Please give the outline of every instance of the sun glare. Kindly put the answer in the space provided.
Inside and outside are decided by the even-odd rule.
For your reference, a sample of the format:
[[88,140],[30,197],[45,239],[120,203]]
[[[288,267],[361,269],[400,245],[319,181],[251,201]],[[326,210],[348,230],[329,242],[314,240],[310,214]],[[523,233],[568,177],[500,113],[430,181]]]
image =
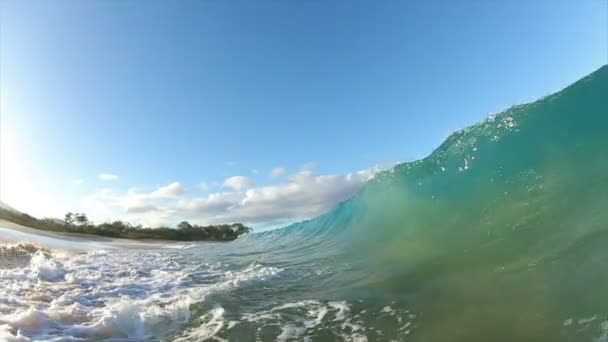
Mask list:
[[12,207],[32,214],[36,216],[49,216],[57,213],[54,208],[54,203],[50,197],[38,184],[36,178],[31,170],[32,165],[27,163],[24,157],[19,151],[24,149],[26,142],[21,139],[4,115],[1,132],[0,161],[0,200]]

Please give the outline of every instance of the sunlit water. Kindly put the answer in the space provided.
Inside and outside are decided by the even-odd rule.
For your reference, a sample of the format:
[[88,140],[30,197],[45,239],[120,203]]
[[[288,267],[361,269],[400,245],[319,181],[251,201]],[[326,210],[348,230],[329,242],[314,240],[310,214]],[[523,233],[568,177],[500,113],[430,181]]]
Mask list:
[[376,177],[356,196],[319,218],[274,231],[254,234],[229,243],[126,243],[47,236],[39,237],[0,229],[4,242],[0,248],[0,341],[197,341],[212,340],[249,341],[608,341],[608,133],[608,68],[604,68],[575,85],[535,103],[512,108],[451,136],[427,159],[401,165]]

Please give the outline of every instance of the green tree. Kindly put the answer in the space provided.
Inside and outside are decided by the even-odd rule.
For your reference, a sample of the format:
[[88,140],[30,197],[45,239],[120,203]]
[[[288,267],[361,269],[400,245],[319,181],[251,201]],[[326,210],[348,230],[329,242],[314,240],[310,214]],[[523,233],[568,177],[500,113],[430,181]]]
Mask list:
[[64,219],[67,225],[73,225],[74,223],[74,214],[70,212],[68,212],[65,216],[65,218]]
[[237,235],[240,235],[249,233],[253,230],[252,229],[240,223],[235,223],[237,224],[233,224],[232,227]]
[[189,223],[186,221],[182,221],[177,225],[177,229],[181,230],[188,231],[193,229],[193,226]]
[[81,213],[77,214],[75,214],[74,219],[75,223],[79,225],[80,226],[85,226],[89,224],[89,221],[86,215],[87,214]]

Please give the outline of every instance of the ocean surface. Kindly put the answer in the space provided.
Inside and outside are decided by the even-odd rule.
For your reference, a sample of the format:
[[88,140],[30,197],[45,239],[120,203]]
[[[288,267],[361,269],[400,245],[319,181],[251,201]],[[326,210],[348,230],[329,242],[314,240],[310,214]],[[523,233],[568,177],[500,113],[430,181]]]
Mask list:
[[0,305],[0,341],[417,341],[422,342],[481,341],[608,341],[608,66],[558,93],[529,104],[516,106],[452,135],[426,159],[402,164],[375,177],[355,196],[320,217],[277,230],[249,235],[231,243],[122,243],[60,238],[0,229]]

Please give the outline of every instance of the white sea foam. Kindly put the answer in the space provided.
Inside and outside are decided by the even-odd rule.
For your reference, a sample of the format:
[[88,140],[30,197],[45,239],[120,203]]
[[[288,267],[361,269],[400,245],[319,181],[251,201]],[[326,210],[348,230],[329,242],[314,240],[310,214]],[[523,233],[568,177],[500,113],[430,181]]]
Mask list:
[[[92,251],[77,251],[44,249],[32,244],[17,243],[0,245],[0,341],[151,341],[166,340],[183,342],[209,340],[223,341],[236,334],[256,334],[257,340],[298,341],[314,341],[317,334],[330,332],[337,340],[362,342],[380,335],[365,317],[387,317],[408,331],[397,332],[405,337],[414,327],[408,315],[391,307],[354,311],[353,304],[345,301],[306,300],[274,303],[270,306],[253,312],[229,311],[215,299],[230,297],[230,291],[244,288],[257,289],[271,285],[283,270],[252,260],[246,264],[228,264],[204,256],[204,246],[194,251],[187,245],[173,245],[173,249],[160,246],[148,249],[116,248]],[[260,301],[260,305],[269,305],[267,301]]]
[[302,327],[298,327],[294,325],[290,324],[286,324],[288,325],[283,326],[280,334],[277,338],[277,341],[281,342],[297,340],[303,337],[303,336],[306,332],[306,328]]
[[172,249],[189,249],[193,248],[197,246],[196,244],[169,244],[171,245],[167,245],[163,248]]
[[[282,270],[253,262],[239,268],[216,263],[198,264],[181,261],[179,251],[145,250],[134,251],[117,249],[110,252],[98,251],[86,253],[80,252],[62,252],[46,250],[30,244],[0,245],[0,341],[59,340],[89,340],[136,341],[157,340],[178,333],[181,327],[192,320],[191,305],[203,302],[209,294],[231,290],[251,280],[266,280],[278,274]],[[199,318],[200,326],[181,337],[182,341],[207,339],[217,334],[224,327],[222,307],[217,307]]]
[[0,341],[7,342],[28,342],[31,340],[30,339],[24,336],[22,336],[18,331],[16,335],[12,333],[12,329],[9,325],[3,324],[5,325],[0,325]]
[[199,318],[200,326],[187,332],[183,336],[174,339],[175,342],[203,341],[211,339],[221,341],[225,340],[216,336],[225,325],[223,317],[224,313],[224,309],[218,306],[203,316]]
[[[332,301],[305,300],[281,304],[266,310],[243,314],[240,322],[233,322],[231,328],[243,324],[254,324],[260,327],[269,327],[276,326],[280,327],[280,333],[276,337],[276,341],[314,341],[316,332],[323,330],[330,330],[338,341],[363,342],[368,340],[368,335],[373,334],[377,339],[383,332],[372,327],[363,316],[371,316],[375,317],[382,315],[396,323],[400,324],[405,321],[405,326],[413,329],[413,322],[408,315],[408,311],[392,309],[387,310],[388,306],[379,309],[374,313],[369,313],[367,308],[354,313],[352,305],[345,301]],[[397,334],[402,338],[411,332],[398,331]],[[258,329],[258,340],[263,340]],[[269,338],[265,334],[263,338]]]
[[33,275],[39,279],[47,281],[60,281],[64,280],[65,275],[65,271],[62,264],[56,260],[50,258],[42,252],[38,251],[33,256],[30,261],[32,272]]

